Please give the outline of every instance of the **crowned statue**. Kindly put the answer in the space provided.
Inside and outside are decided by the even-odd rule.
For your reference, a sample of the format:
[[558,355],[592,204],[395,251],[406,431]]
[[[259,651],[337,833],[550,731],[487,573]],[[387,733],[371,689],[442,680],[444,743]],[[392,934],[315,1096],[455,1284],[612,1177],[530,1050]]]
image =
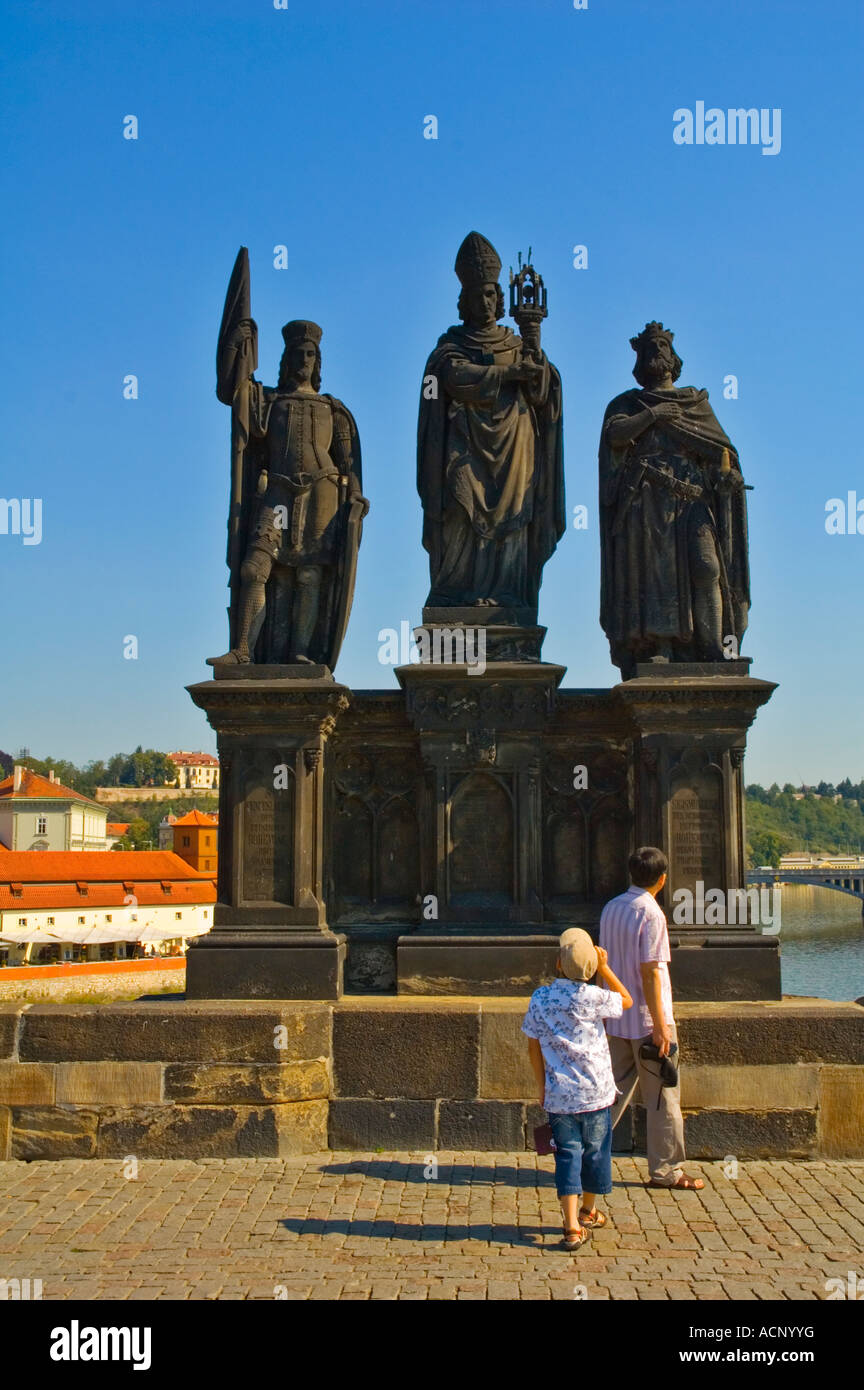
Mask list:
[[637,354],[633,374],[639,386],[616,397],[605,410],[599,459],[602,574],[601,587],[601,623],[609,640],[612,659],[626,680],[635,675],[638,662],[721,662],[740,655],[740,645],[747,627],[750,603],[746,495],[738,454],[716,418],[706,390],[675,385],[684,364],[672,346],[674,334],[655,321],[629,342]]
[[454,267],[462,287],[457,306],[461,323],[446,330],[426,363],[419,413],[418,446],[418,488],[424,511],[423,544],[429,554],[431,585],[426,607],[496,606],[519,611],[523,620],[535,621],[542,570],[565,529],[564,508],[561,379],[539,346],[539,321],[546,311],[542,282],[529,265],[510,281],[519,288],[512,312],[522,330],[521,335],[498,323],[506,311],[499,280],[501,261],[488,239],[472,231],[460,246]]
[[229,652],[208,661],[213,667],[255,664],[299,666],[322,665],[331,670],[337,660],[350,612],[362,526],[369,504],[362,495],[360,443],[354,418],[341,401],[321,391],[321,327],[308,320],[293,320],[282,329],[284,348],[276,387],[264,387],[253,375],[257,362],[257,328],[250,316],[248,253],[241,247],[228,290],[217,350],[217,396],[232,409],[232,478],[228,552],[231,590]]

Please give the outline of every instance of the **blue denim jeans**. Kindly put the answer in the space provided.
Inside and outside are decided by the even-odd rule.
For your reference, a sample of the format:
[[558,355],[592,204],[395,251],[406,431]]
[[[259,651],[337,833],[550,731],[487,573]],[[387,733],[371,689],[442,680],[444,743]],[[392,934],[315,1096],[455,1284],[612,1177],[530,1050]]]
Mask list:
[[611,1106],[594,1111],[570,1114],[547,1114],[556,1147],[555,1156],[556,1187],[558,1196],[580,1195],[584,1192],[607,1194],[612,1191],[611,1158],[612,1135]]

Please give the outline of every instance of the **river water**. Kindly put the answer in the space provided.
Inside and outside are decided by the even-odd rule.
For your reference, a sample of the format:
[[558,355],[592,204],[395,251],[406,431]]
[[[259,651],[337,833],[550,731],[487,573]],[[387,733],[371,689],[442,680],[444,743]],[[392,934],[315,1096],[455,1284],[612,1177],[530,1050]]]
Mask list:
[[833,890],[801,885],[783,885],[781,900],[782,925],[780,934],[783,995],[809,995],[840,1001],[853,1000],[864,996],[864,923],[861,900]]

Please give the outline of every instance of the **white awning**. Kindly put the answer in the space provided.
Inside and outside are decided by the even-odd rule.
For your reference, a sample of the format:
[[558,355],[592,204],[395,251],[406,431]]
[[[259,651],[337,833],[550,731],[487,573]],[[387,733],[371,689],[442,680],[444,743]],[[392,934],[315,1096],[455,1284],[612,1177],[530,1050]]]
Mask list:
[[171,927],[145,926],[136,939],[143,943],[151,943],[171,940],[188,939],[202,935],[210,930],[210,924],[184,926],[183,923],[178,923]]
[[187,939],[204,934],[210,930],[210,924],[185,924],[181,922],[170,926],[140,925],[134,922],[124,924],[107,924],[95,927],[79,926],[60,926],[49,930],[36,927],[3,928],[0,934],[0,944],[29,944],[40,945],[73,944],[90,945],[120,942],[140,943]]
[[0,943],[27,944],[32,942],[47,945],[56,944],[63,939],[52,932],[34,927],[4,927],[0,933]]

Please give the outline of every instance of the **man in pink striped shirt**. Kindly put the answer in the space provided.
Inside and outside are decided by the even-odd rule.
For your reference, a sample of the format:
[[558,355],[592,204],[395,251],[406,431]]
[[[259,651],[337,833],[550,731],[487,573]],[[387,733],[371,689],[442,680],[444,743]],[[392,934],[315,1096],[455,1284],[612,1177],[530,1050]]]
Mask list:
[[703,1180],[688,1176],[681,1167],[685,1154],[679,1086],[661,1086],[660,1062],[640,1057],[641,1045],[653,1041],[663,1058],[673,1052],[677,1064],[677,1040],[668,967],[670,952],[666,919],[656,900],[666,881],[668,865],[663,851],[651,846],[637,849],[629,860],[631,888],[605,905],[600,922],[600,945],[608,954],[608,965],[633,997],[633,1007],[619,1018],[605,1020],[614,1075],[619,1094],[612,1111],[613,1128],[625,1111],[638,1085],[646,1112],[649,1186],[683,1189],[701,1189]]

